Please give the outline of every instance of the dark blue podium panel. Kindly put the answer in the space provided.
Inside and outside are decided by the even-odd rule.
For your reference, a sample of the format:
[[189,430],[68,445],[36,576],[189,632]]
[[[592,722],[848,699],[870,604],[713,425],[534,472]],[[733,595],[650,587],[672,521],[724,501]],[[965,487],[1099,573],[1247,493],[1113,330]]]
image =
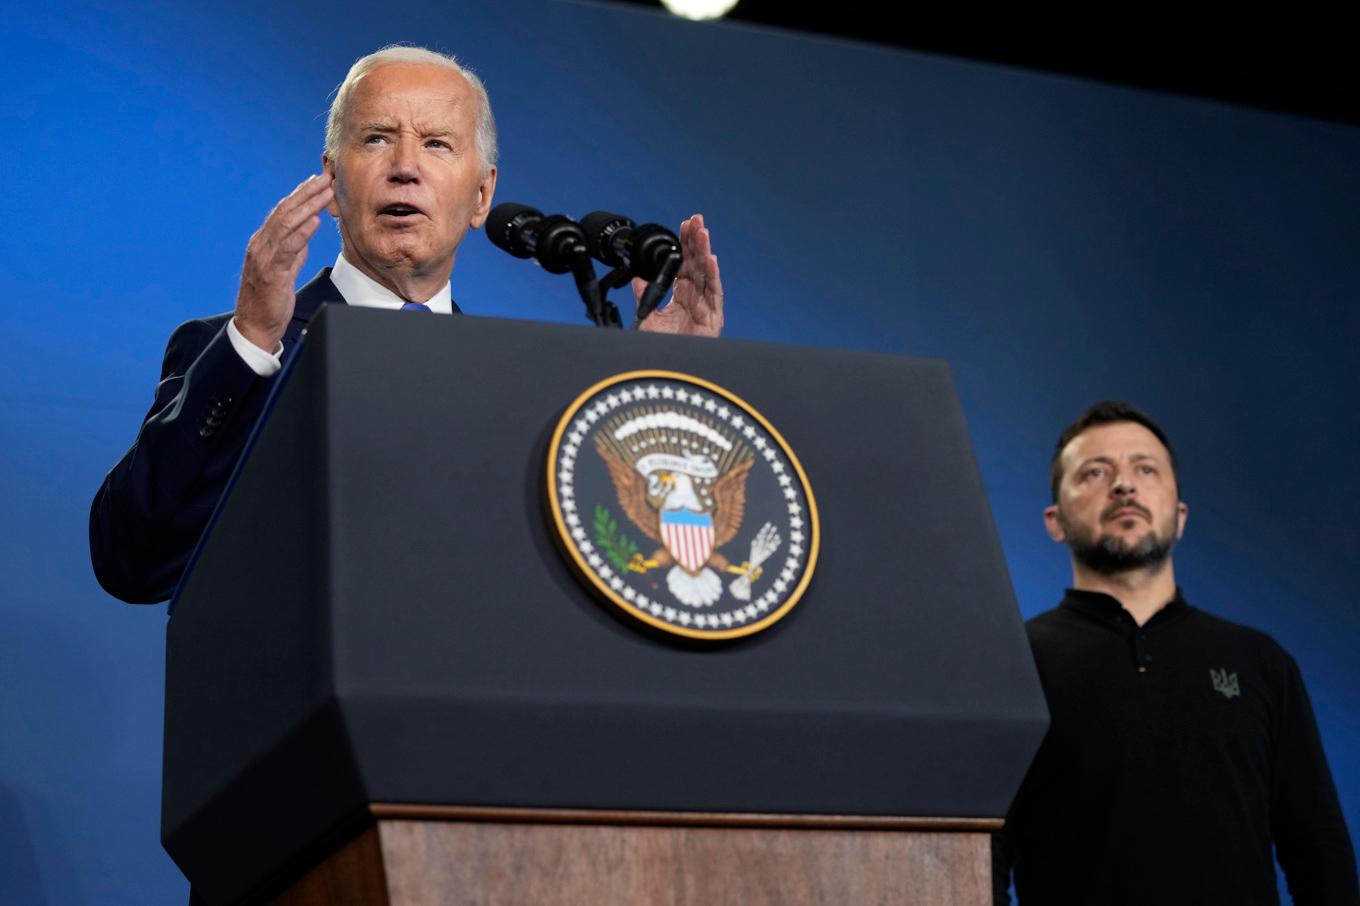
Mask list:
[[[971,817],[1003,816],[1044,731],[1048,718],[949,370],[937,361],[722,340],[716,341],[466,317],[431,318],[331,306],[319,317],[276,395],[178,597],[168,631],[164,836],[167,848],[201,893],[214,899],[238,895],[347,827],[368,802],[616,809]],[[820,508],[821,552],[812,584],[790,615],[758,635],[719,646],[686,645],[643,633],[597,601],[558,550],[545,508],[545,457],[558,418],[582,391],[614,373],[661,368],[701,377],[745,399],[775,426],[801,461]]]

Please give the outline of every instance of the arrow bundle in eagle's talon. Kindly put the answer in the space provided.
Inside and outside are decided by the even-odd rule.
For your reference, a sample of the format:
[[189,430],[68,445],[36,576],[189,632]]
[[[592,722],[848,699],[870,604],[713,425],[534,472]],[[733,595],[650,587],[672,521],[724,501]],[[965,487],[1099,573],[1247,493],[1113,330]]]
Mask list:
[[779,547],[781,540],[772,523],[766,522],[753,540],[750,549],[749,564],[744,572],[729,585],[729,591],[737,600],[749,601],[751,593],[751,585],[762,571],[760,567]]

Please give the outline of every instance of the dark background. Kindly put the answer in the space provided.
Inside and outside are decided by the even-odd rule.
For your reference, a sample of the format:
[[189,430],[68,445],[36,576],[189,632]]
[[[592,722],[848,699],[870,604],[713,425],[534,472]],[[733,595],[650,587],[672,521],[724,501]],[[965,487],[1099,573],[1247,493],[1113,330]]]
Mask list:
[[[1355,52],[1354,34],[1339,10],[1284,11],[1277,7],[1212,9],[1184,6],[1173,11],[1150,7],[1094,8],[1082,11],[1031,6],[992,8],[978,4],[846,4],[790,3],[785,0],[740,0],[726,20],[1053,72],[1355,123],[1360,122],[1360,57]],[[665,9],[659,0],[608,0],[655,11]]]
[[[105,471],[129,445],[154,389],[165,338],[178,321],[231,307],[245,242],[277,200],[318,167],[327,98],[352,60],[388,41],[412,41],[461,54],[489,83],[504,146],[498,198],[578,215],[602,207],[672,224],[699,209],[710,220],[728,294],[728,333],[734,337],[942,358],[952,365],[1023,615],[1052,607],[1069,577],[1066,555],[1042,531],[1049,453],[1057,432],[1094,398],[1127,398],[1150,410],[1177,442],[1190,521],[1176,564],[1190,601],[1273,634],[1302,663],[1352,830],[1360,826],[1360,669],[1355,585],[1360,323],[1360,129],[1350,121],[1169,93],[1009,65],[794,34],[766,26],[690,24],[627,7],[526,0],[493,3],[107,4],[66,1],[10,11],[0,46],[1,173],[0,329],[0,901],[30,903],[184,902],[185,884],[158,846],[164,608],[121,606],[97,589],[84,547],[87,506]],[[458,257],[453,293],[472,312],[578,323],[580,310],[569,285],[470,237]],[[333,262],[337,237],[323,226],[305,271]],[[866,420],[892,400],[853,399]]]

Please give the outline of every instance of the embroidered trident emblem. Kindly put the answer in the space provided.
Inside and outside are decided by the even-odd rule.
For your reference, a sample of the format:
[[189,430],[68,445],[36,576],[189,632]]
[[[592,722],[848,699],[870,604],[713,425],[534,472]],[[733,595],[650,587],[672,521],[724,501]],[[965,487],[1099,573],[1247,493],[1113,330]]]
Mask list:
[[1213,688],[1225,697],[1230,699],[1240,695],[1240,687],[1236,673],[1230,673],[1225,669],[1214,671],[1211,667],[1210,672]]

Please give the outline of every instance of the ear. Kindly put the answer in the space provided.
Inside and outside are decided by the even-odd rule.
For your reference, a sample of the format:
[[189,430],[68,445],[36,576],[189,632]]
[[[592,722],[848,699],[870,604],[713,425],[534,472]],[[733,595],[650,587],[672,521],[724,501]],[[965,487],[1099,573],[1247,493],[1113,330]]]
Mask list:
[[479,194],[478,204],[474,211],[470,226],[474,229],[481,228],[487,217],[492,204],[497,178],[497,168],[493,166],[488,168],[487,172],[478,188]]
[[[322,158],[322,170],[331,176],[333,183],[333,189],[335,188],[336,174],[335,162],[327,153],[323,153]],[[338,203],[338,190],[333,192],[333,196],[327,207],[328,213],[333,217],[338,219],[340,215]]]
[[1188,506],[1186,503],[1177,501],[1177,513],[1176,540],[1182,539],[1188,516]]
[[1058,505],[1054,504],[1044,508],[1043,515],[1046,529],[1051,539],[1057,543],[1064,543],[1068,540],[1060,518]]

